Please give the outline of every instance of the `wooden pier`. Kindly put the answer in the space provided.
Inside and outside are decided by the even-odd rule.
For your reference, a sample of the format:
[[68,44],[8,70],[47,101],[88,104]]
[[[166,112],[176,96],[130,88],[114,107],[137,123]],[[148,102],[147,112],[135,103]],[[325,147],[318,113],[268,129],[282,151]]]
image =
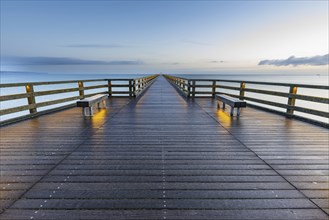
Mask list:
[[130,97],[111,97],[108,110],[101,110],[92,117],[83,117],[80,108],[72,108],[1,127],[0,167],[0,219],[181,219],[317,219],[329,220],[329,168],[328,129],[250,107],[242,109],[240,118],[230,117],[228,113],[217,109],[217,102],[211,98],[186,99],[163,77],[158,77],[144,93],[136,98]]

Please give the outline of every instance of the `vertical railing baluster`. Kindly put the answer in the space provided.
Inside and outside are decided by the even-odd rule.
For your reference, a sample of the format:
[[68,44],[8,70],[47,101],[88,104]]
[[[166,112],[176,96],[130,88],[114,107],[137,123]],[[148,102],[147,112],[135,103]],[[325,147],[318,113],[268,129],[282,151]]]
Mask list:
[[242,100],[244,100],[245,94],[245,87],[246,83],[242,82],[240,84],[240,95],[239,99]]
[[110,80],[108,80],[108,92],[109,96],[112,96],[112,81]]
[[214,81],[216,80],[212,81],[212,96],[214,99],[216,92],[216,81]]
[[78,84],[79,94],[79,98],[80,100],[84,98],[84,85],[82,81],[79,81]]
[[[35,105],[36,103],[34,92],[34,88],[32,84],[27,84],[26,87],[26,92],[29,96],[27,98],[29,106],[30,105]],[[36,105],[35,107],[30,108],[29,111],[32,115],[32,113],[36,113],[37,111]]]
[[133,97],[136,97],[136,82],[137,81],[133,80],[133,86],[132,84],[133,90],[132,92],[133,94],[132,93]]
[[196,84],[196,81],[194,80],[192,80],[192,97],[195,98],[195,94],[196,86],[195,88]]
[[183,84],[184,92],[187,90],[187,86],[186,85],[187,81],[185,79],[183,80],[184,86]]
[[286,113],[287,111],[288,117],[289,117],[293,115],[294,113],[294,108],[296,100],[295,96],[293,95],[297,94],[297,86],[291,85],[293,86],[290,86],[289,94],[288,103],[288,107]]
[[129,80],[129,96],[131,99],[132,95],[132,80]]
[[187,97],[190,98],[191,94],[191,82],[192,81],[188,80],[188,84],[187,89],[188,90],[187,93]]

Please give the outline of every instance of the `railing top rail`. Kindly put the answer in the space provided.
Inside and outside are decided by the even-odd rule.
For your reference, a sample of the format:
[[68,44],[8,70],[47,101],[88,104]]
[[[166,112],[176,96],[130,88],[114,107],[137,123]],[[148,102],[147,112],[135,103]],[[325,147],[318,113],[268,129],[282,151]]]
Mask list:
[[146,78],[149,78],[154,76],[154,77],[159,75],[150,75],[148,76],[136,78],[131,79],[134,80],[138,80]]
[[[282,86],[290,87],[292,86],[296,86],[302,88],[321,89],[329,89],[329,86],[323,85],[315,85],[307,84],[291,83],[287,83],[269,82],[254,81],[242,80],[229,80],[211,79],[201,79],[189,78],[186,80],[195,81],[199,81],[210,82],[214,81],[223,82],[242,83],[256,84],[263,85]],[[187,79],[185,78],[174,76],[181,79]]]
[[13,83],[8,83],[0,84],[0,88],[12,87],[16,87],[30,85],[36,86],[45,85],[64,84],[74,83],[83,82],[90,82],[107,81],[109,80],[114,81],[127,81],[145,78],[152,76],[154,75],[149,75],[151,76],[147,76],[138,78],[116,78],[98,79],[94,79],[76,80],[56,81],[51,81],[35,82],[31,82]]
[[170,75],[164,74],[164,76],[174,77],[185,80],[191,80],[189,78],[179,77],[174,75]]

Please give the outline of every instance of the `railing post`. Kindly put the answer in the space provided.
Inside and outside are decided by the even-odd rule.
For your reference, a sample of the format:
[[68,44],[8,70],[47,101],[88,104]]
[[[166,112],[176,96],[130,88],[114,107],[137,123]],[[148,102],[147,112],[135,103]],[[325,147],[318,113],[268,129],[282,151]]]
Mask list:
[[288,106],[287,111],[288,117],[291,117],[293,115],[294,111],[293,107],[295,106],[296,98],[295,99],[294,95],[297,94],[297,86],[292,85],[291,87],[290,85],[289,95],[288,102]]
[[112,96],[112,81],[110,80],[108,80],[108,92],[109,96]]
[[78,84],[79,94],[79,98],[82,99],[84,98],[84,85],[82,81],[79,81]]
[[214,99],[216,92],[216,81],[214,81],[216,80],[212,81],[212,96]]
[[186,84],[186,80],[184,78],[183,83],[183,90],[186,91],[187,89]]
[[245,92],[244,90],[245,88],[246,83],[242,82],[240,84],[240,95],[239,99],[242,100],[244,100]]
[[132,90],[133,92],[132,84],[132,80],[129,80],[129,96],[131,99],[132,95]]
[[135,97],[136,97],[136,83],[135,79],[131,82],[133,82],[132,85],[132,90],[133,88],[132,92],[132,96]]
[[195,87],[196,83],[195,80],[192,80],[192,97],[195,98],[195,89],[196,91]]
[[[29,84],[26,85],[26,91],[28,95],[29,93],[29,97],[27,98],[29,106],[30,105],[35,105],[36,103],[34,94],[34,90],[33,85]],[[32,115],[32,113],[36,113],[37,112],[37,108],[35,106],[34,108],[30,108],[29,111]]]
[[186,82],[188,83],[187,90],[188,90],[187,93],[187,97],[190,98],[191,94],[191,81],[189,80]]

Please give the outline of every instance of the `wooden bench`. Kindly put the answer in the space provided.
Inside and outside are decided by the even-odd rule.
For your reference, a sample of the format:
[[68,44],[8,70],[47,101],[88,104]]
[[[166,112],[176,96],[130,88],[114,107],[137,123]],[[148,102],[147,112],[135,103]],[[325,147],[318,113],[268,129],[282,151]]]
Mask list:
[[98,108],[106,108],[106,101],[108,97],[108,95],[104,94],[98,94],[91,97],[87,98],[77,101],[77,107],[83,107],[83,115],[86,116],[93,116],[93,108],[96,104]]
[[217,106],[219,110],[220,106],[220,102],[224,103],[223,104],[223,109],[225,109],[225,104],[227,104],[231,106],[231,110],[230,115],[233,116],[234,112],[234,108],[237,108],[237,116],[241,115],[240,114],[240,108],[245,108],[247,105],[247,103],[238,99],[231,97],[227,95],[216,95],[216,99],[218,100]]

